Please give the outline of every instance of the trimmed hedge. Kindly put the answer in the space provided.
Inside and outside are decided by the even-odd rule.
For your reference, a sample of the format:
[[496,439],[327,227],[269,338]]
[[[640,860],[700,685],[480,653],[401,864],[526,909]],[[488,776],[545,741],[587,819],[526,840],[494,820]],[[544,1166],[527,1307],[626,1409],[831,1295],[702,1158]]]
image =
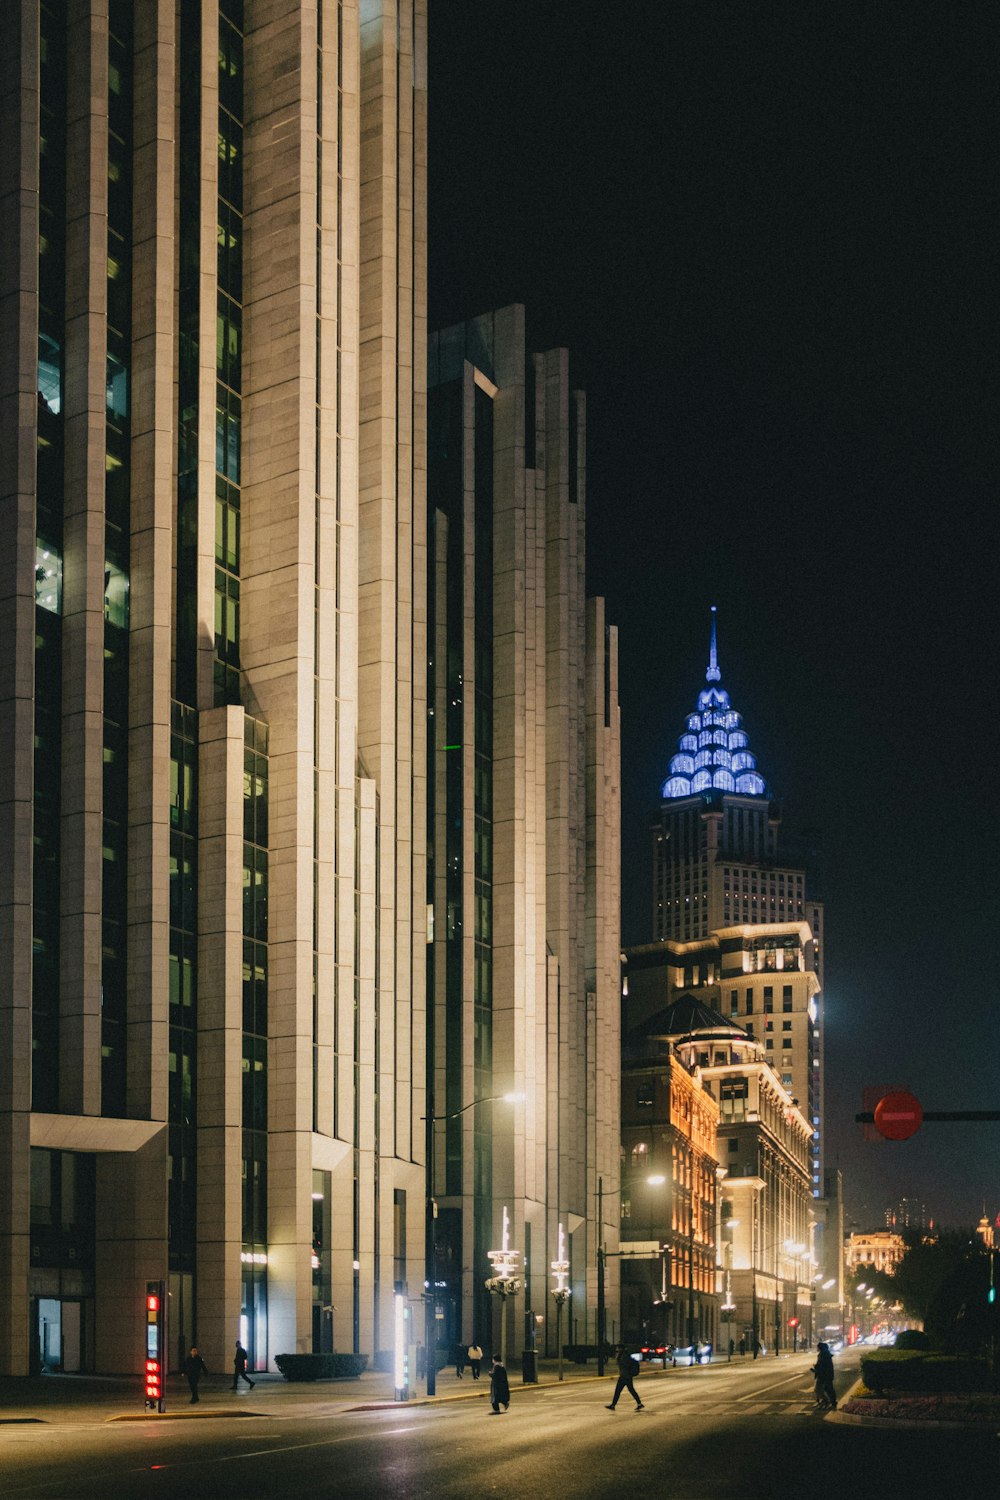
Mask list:
[[275,1364],[286,1380],[307,1382],[323,1379],[351,1378],[360,1375],[367,1368],[368,1358],[365,1354],[343,1352],[345,1353],[312,1353],[280,1354],[275,1357]]
[[879,1396],[887,1390],[905,1392],[919,1391],[931,1393],[985,1391],[990,1389],[990,1373],[987,1361],[967,1356],[944,1355],[917,1349],[886,1349],[874,1351],[861,1359],[861,1374],[864,1385]]
[[924,1331],[916,1329],[905,1329],[898,1333],[893,1347],[897,1350],[930,1350],[932,1346],[930,1338]]

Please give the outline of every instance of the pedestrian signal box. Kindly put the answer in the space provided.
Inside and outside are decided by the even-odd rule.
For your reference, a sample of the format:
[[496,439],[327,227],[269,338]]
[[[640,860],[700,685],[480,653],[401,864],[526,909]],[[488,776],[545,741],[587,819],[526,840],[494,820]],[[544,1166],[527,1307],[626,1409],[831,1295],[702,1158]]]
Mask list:
[[164,1283],[160,1281],[146,1282],[144,1372],[145,1410],[163,1413],[164,1407],[164,1391],[163,1387],[165,1347],[165,1308]]

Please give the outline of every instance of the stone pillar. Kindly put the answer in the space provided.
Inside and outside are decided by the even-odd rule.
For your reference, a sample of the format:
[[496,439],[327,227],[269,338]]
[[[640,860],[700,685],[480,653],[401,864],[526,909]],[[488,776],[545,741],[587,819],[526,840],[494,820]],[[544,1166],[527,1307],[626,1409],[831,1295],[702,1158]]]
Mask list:
[[227,1369],[233,1342],[240,1332],[242,1219],[242,1174],[243,890],[243,807],[244,713],[240,707],[221,707],[199,715],[199,737],[197,1147],[197,1333],[200,1351],[211,1369]]
[[38,0],[17,0],[0,8],[0,238],[0,263],[5,269],[0,295],[0,511],[4,520],[4,544],[0,551],[0,947],[4,957],[0,970],[0,1114],[0,1375],[29,1373],[29,1120],[31,1077],[32,900],[35,586],[35,511],[38,230]]

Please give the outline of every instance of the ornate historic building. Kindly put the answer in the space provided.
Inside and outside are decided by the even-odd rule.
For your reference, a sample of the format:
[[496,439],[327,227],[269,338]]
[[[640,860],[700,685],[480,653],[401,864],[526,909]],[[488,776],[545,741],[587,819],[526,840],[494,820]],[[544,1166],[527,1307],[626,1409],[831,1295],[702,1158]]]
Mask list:
[[662,786],[660,806],[651,821],[653,891],[652,930],[655,941],[705,945],[705,951],[692,947],[689,968],[700,976],[709,966],[722,989],[712,1003],[729,1016],[756,1017],[756,1034],[771,1045],[772,1060],[784,1086],[798,1099],[813,1128],[810,1150],[812,1193],[820,1199],[823,1187],[824,1018],[823,1003],[823,904],[814,894],[810,852],[784,834],[781,807],[771,796],[742,723],[721,680],[714,607],[706,682],[686,723]]

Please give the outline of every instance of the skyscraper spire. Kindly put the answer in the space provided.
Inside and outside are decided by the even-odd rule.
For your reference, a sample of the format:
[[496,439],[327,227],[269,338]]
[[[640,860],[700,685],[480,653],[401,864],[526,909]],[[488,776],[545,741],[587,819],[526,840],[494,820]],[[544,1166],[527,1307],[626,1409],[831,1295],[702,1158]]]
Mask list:
[[721,673],[717,661],[716,620],[716,613],[717,607],[713,605],[711,609],[711,629],[710,660],[706,675],[706,682],[721,681]]
[[716,628],[716,606],[711,606],[710,657],[705,686],[698,695],[697,710],[687,717],[685,731],[680,738],[677,753],[670,760],[670,773],[661,788],[662,799],[669,800],[715,791],[760,798],[768,796],[767,784],[759,771],[739,714],[733,710],[728,692],[721,684],[721,673],[718,663]]

